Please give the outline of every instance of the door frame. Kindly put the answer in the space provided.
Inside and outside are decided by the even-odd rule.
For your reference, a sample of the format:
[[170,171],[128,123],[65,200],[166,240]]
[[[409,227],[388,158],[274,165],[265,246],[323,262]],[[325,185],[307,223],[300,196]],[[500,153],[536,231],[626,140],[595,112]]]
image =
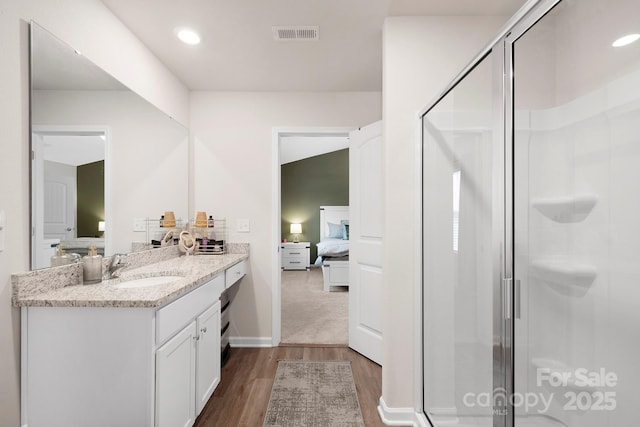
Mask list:
[[[30,263],[31,268],[34,268],[36,245],[36,222],[40,218],[36,218],[37,213],[34,204],[34,200],[35,181],[38,176],[42,178],[41,171],[37,171],[35,165],[35,152],[37,148],[33,140],[33,134],[44,136],[61,135],[68,135],[81,136],[102,134],[105,138],[104,145],[104,194],[105,216],[104,220],[107,225],[112,216],[111,207],[111,165],[112,161],[111,130],[110,126],[84,126],[62,125],[33,125],[29,131],[31,158],[29,163],[30,167],[30,195],[29,199],[30,213],[30,252],[31,256]],[[105,227],[104,235],[105,251],[106,255],[111,248],[112,232],[111,227]]]
[[348,136],[350,131],[359,128],[355,125],[344,127],[276,127],[272,128],[272,197],[272,206],[271,210],[272,220],[272,234],[271,241],[275,246],[272,251],[272,313],[271,346],[275,347],[279,345],[281,341],[281,276],[280,253],[281,231],[281,185],[280,152],[280,138],[286,136]]

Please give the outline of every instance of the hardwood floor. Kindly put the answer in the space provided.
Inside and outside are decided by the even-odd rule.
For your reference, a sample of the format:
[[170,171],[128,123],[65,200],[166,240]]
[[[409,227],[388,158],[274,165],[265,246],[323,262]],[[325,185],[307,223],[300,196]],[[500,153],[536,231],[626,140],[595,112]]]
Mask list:
[[277,366],[277,361],[282,359],[297,360],[349,360],[352,364],[352,369],[365,426],[370,427],[384,427],[377,413],[377,406],[381,393],[381,367],[354,351],[346,347],[301,347],[287,346],[270,348],[233,348],[228,362],[222,369],[221,382],[195,423],[195,427],[219,427],[242,426],[261,427],[268,404]]

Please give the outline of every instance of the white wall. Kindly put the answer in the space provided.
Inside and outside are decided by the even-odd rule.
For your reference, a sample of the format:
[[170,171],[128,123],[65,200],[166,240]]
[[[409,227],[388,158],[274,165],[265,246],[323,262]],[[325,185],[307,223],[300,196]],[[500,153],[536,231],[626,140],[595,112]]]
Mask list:
[[383,324],[384,337],[383,348],[383,397],[387,406],[395,408],[414,408],[414,387],[420,378],[414,371],[414,250],[415,240],[420,238],[412,226],[415,222],[414,216],[418,195],[415,185],[416,175],[415,149],[419,128],[417,113],[438,94],[506,22],[507,17],[463,17],[434,16],[430,17],[390,17],[385,21],[383,40],[383,90],[385,209],[385,241],[384,262],[385,282],[383,299],[386,303]]
[[0,211],[4,211],[6,218],[4,237],[6,248],[0,254],[0,385],[0,425],[19,426],[19,383],[20,361],[19,310],[11,307],[10,273],[29,269],[29,147],[28,64],[28,21],[34,20],[73,46],[124,83],[183,123],[188,123],[188,91],[99,0],[3,0],[0,4],[0,71],[0,167]]
[[[272,277],[273,273],[272,254],[276,250],[278,241],[272,241],[272,224],[281,220],[272,216],[272,191],[280,191],[272,181],[272,127],[358,127],[377,121],[381,116],[381,96],[380,92],[336,93],[268,93],[193,92],[191,97],[190,126],[193,145],[193,170],[195,175],[194,208],[227,219],[231,242],[247,242],[251,244],[250,268],[239,289],[231,313],[233,329],[230,335],[238,337],[271,337]],[[239,218],[249,218],[251,226],[251,233],[235,233],[235,221]]]
[[146,242],[146,233],[136,233],[132,232],[134,218],[158,218],[166,211],[173,210],[177,218],[187,219],[188,157],[188,133],[186,129],[133,92],[127,91],[46,91],[34,91],[32,99],[32,121],[34,125],[95,126],[108,126],[111,132],[110,193],[111,216],[107,225],[111,234],[111,245],[107,254],[131,252],[133,241]]

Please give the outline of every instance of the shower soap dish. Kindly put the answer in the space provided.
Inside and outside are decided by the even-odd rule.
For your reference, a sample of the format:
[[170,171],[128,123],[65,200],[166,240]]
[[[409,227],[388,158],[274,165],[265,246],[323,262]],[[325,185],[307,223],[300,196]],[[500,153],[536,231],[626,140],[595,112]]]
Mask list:
[[532,206],[548,218],[559,223],[574,223],[583,221],[591,212],[597,202],[597,196],[587,194],[585,195],[580,195],[551,198],[538,198],[531,201]]
[[531,262],[531,269],[532,275],[548,284],[552,289],[561,294],[567,296],[584,296],[591,287],[597,275],[597,271],[595,267],[586,264],[576,263],[568,260],[558,259],[539,259]]

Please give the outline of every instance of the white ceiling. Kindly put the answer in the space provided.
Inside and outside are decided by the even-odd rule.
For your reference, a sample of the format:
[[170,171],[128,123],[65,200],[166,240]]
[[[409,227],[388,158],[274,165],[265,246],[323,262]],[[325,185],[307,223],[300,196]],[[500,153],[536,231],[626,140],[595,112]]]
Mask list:
[[[180,0],[101,0],[191,90],[246,91],[382,91],[382,26],[386,16],[419,15],[512,15],[526,1],[522,0]],[[320,41],[302,42],[298,41],[278,42],[273,40],[271,26],[318,25]],[[200,46],[186,46],[174,36],[174,28],[187,25],[199,32],[202,38]]]
[[280,165],[285,164],[304,159],[348,148],[349,144],[349,136],[289,136],[280,138]]
[[101,136],[95,135],[46,135],[43,137],[44,147],[43,159],[74,166],[78,166],[94,162],[105,159],[105,141]]

